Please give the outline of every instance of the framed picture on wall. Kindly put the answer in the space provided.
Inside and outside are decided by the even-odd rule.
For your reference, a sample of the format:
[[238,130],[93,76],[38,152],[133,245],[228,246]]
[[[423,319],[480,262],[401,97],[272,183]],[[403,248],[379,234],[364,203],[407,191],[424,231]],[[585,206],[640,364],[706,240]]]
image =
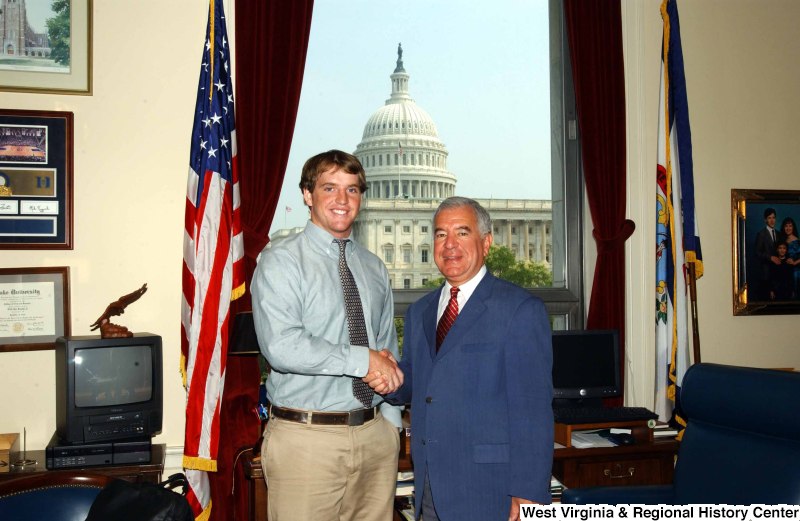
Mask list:
[[70,311],[69,268],[65,266],[56,267],[0,268],[0,352],[55,349],[55,340],[60,336],[68,336],[70,332]]
[[0,109],[0,249],[72,249],[73,229],[73,114],[69,112],[55,112]]
[[800,314],[800,231],[797,226],[800,221],[800,191],[780,190],[731,189],[732,228],[733,292],[733,314],[739,315]]
[[2,3],[4,12],[0,16],[5,34],[0,52],[0,90],[4,91],[91,95],[92,90],[92,0],[65,0],[57,2],[50,0],[26,0]]

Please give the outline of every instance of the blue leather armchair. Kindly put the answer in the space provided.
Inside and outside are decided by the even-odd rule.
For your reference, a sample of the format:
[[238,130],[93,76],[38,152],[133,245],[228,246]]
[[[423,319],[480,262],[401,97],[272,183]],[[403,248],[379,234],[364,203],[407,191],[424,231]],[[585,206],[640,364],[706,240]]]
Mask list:
[[86,472],[59,471],[34,473],[6,480],[0,482],[0,521],[84,521],[95,498],[103,487],[115,478],[106,476],[87,474]]
[[562,503],[587,504],[800,504],[800,377],[800,373],[702,363],[690,367],[684,377],[680,401],[688,421],[680,446],[672,486],[599,487],[566,489],[562,496]]

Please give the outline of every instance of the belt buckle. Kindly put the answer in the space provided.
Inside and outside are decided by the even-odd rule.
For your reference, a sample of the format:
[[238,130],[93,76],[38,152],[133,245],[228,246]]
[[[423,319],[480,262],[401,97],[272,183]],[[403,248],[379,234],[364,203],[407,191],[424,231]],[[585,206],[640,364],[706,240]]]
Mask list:
[[364,424],[364,410],[358,410],[354,411],[348,411],[348,426],[358,426]]

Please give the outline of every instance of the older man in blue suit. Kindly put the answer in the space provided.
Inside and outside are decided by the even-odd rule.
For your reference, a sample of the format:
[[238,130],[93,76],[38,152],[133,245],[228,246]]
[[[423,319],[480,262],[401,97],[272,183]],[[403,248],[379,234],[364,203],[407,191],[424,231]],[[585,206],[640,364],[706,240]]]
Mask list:
[[[410,307],[405,318],[403,357],[400,366],[405,375],[405,384],[386,398],[392,402],[412,403],[412,456],[415,470],[416,514],[426,521],[489,521],[518,519],[521,503],[549,503],[553,445],[551,330],[543,302],[525,290],[487,272],[484,261],[492,243],[491,222],[488,212],[474,200],[454,196],[442,202],[434,217],[434,260],[447,281],[440,290],[431,292]],[[380,393],[383,389],[381,378],[368,375],[366,379]]]

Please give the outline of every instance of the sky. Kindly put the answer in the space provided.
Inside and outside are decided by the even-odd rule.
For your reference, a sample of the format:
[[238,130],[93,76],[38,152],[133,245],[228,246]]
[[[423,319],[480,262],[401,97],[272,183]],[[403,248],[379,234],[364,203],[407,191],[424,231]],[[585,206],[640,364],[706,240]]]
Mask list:
[[46,32],[46,19],[53,17],[53,12],[51,8],[52,0],[26,0],[26,14],[28,22],[37,33]]
[[[550,199],[550,117],[548,0],[333,0],[315,0],[304,80],[293,142],[279,204],[270,233],[282,228],[303,226],[309,216],[298,187],[302,165],[310,156],[333,148],[354,152],[369,117],[385,103],[391,92],[390,76],[396,65],[398,43],[402,43],[404,68],[410,76],[409,89],[412,99],[431,116],[449,153],[448,168],[457,178],[456,195],[487,198]],[[526,183],[519,183],[523,172]]]

